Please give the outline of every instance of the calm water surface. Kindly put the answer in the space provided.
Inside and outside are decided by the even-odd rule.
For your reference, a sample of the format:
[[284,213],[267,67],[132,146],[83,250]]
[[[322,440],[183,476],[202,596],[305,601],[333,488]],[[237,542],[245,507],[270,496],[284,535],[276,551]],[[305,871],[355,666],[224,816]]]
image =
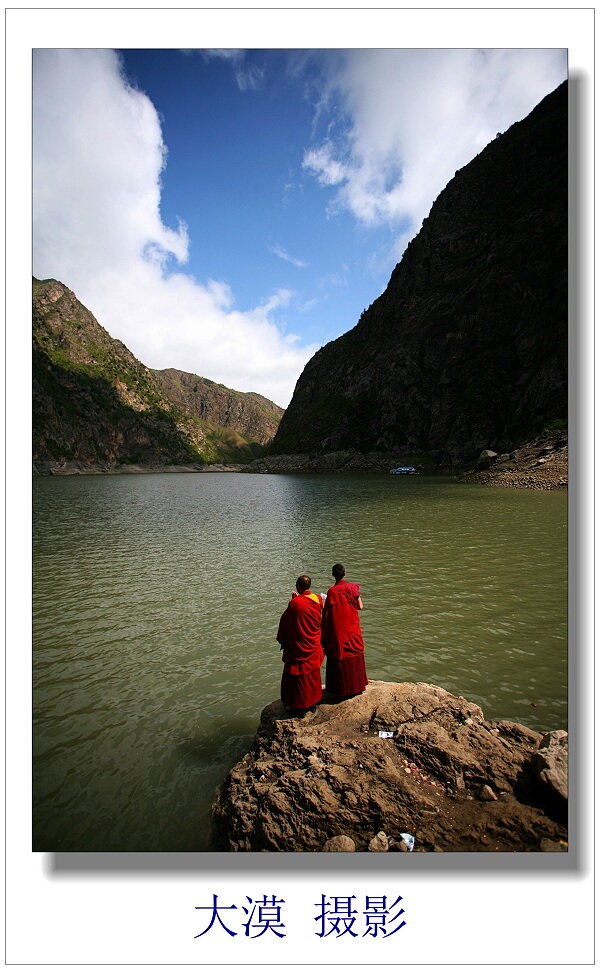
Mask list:
[[332,563],[345,562],[349,579],[360,583],[365,608],[362,615],[368,675],[374,679],[432,682],[481,704],[487,718],[516,720],[539,730],[567,727],[567,493],[486,488],[426,477],[176,474],[135,476],[46,478],[34,480],[34,614],[33,693],[34,715],[34,850],[196,851],[208,848],[209,811],[215,787],[251,743],[262,707],[278,697],[281,661],[274,633],[297,576],[308,571],[318,592],[328,588]]

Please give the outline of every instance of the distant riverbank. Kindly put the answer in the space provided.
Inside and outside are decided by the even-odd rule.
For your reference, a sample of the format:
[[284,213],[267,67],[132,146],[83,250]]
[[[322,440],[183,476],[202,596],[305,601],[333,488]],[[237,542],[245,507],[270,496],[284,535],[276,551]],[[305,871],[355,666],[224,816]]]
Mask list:
[[555,490],[565,490],[568,486],[568,438],[565,432],[559,438],[545,434],[541,435],[527,444],[509,454],[481,458],[476,468],[466,471],[460,478],[461,482],[517,488]]
[[33,476],[106,475],[139,475],[157,473],[208,473],[239,472],[244,468],[240,465],[211,464],[169,465],[143,465],[124,463],[117,464],[108,462],[88,463],[73,461],[66,462],[33,462]]
[[[410,462],[407,458],[378,452],[360,453],[355,449],[321,454],[269,455],[245,464],[140,465],[131,463],[112,463],[108,462],[86,463],[77,461],[55,462],[33,462],[33,476],[104,475],[139,475],[153,473],[216,473],[231,472],[261,474],[307,473],[330,474],[356,472],[388,474],[393,467]],[[566,489],[568,485],[568,438],[565,434],[558,438],[549,434],[542,434],[531,442],[508,453],[500,454],[484,449],[474,464],[420,462],[411,457],[410,464],[414,464],[419,474],[430,476],[454,476],[461,482],[517,488],[540,489]]]

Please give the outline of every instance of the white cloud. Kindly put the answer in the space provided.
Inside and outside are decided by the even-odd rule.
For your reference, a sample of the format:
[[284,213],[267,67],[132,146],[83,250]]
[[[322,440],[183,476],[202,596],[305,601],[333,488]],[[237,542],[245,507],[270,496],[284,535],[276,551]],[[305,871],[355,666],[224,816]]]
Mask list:
[[291,255],[281,246],[274,246],[270,248],[274,254],[283,260],[290,263],[299,269],[307,267],[308,263]]
[[234,296],[225,282],[210,280],[203,284],[183,272],[167,273],[174,261],[184,267],[188,256],[189,237],[183,222],[175,229],[164,226],[160,214],[161,175],[167,158],[158,115],[149,98],[125,82],[117,54],[108,50],[35,50],[34,60],[34,276],[58,278],[76,294],[112,336],[120,338],[143,363],[152,368],[174,367],[202,375],[242,391],[258,391],[285,407],[301,370],[318,346],[301,347],[295,335],[284,335],[272,316],[289,302],[290,294],[283,290],[266,298],[260,306],[246,311],[236,310]]
[[207,59],[220,58],[231,63],[236,83],[241,91],[256,91],[262,88],[265,76],[265,71],[257,65],[246,61],[246,51],[239,49],[207,49],[199,52]]
[[236,81],[241,91],[251,90],[252,91],[260,90],[264,81],[264,70],[260,69],[255,65],[247,66],[238,66],[235,72]]
[[335,150],[331,142],[327,142],[317,148],[308,150],[304,155],[303,166],[314,173],[321,186],[331,186],[338,185],[350,179],[352,174],[350,168],[334,158],[333,154]]
[[[397,232],[392,260],[396,263],[410,238],[418,231],[434,200],[458,169],[470,161],[496,134],[527,115],[540,100],[567,77],[566,50],[407,50],[355,50],[342,52],[321,62],[324,74],[316,116],[319,122],[327,119],[326,138],[306,151],[303,165],[323,187],[336,189],[328,198],[327,209],[330,214],[346,209],[367,227],[387,224]],[[308,64],[314,66],[314,54]]]

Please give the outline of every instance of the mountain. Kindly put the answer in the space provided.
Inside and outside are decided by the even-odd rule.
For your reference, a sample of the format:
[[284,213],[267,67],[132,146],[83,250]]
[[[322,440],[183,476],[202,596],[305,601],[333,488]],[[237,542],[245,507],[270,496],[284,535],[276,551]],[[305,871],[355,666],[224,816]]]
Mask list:
[[450,181],[392,274],[385,292],[363,313],[355,328],[320,349],[305,367],[272,445],[273,454],[324,453],[347,449],[457,462],[469,461],[483,449],[506,451],[541,432],[549,423],[563,423],[567,416],[567,81],[544,99],[528,117],[498,136]]
[[88,466],[99,464],[181,465],[225,461],[247,461],[261,453],[264,445],[272,438],[284,409],[258,395],[233,391],[201,377],[176,371],[152,371],[139,362],[123,343],[112,338],[66,286],[55,280],[33,279],[33,461],[39,470],[52,463],[76,462]]
[[174,369],[166,369],[161,371],[154,370],[152,373],[167,399],[189,416],[198,418],[225,428],[234,429],[250,441],[265,446],[275,435],[284,410],[257,393],[240,393],[208,379]]

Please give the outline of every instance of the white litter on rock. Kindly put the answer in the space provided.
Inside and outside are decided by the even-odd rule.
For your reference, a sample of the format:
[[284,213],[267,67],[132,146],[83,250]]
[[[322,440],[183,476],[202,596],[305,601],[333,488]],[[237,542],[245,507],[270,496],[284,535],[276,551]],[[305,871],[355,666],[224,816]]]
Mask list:
[[413,851],[415,843],[415,839],[414,836],[408,833],[401,833],[400,836],[410,851]]

